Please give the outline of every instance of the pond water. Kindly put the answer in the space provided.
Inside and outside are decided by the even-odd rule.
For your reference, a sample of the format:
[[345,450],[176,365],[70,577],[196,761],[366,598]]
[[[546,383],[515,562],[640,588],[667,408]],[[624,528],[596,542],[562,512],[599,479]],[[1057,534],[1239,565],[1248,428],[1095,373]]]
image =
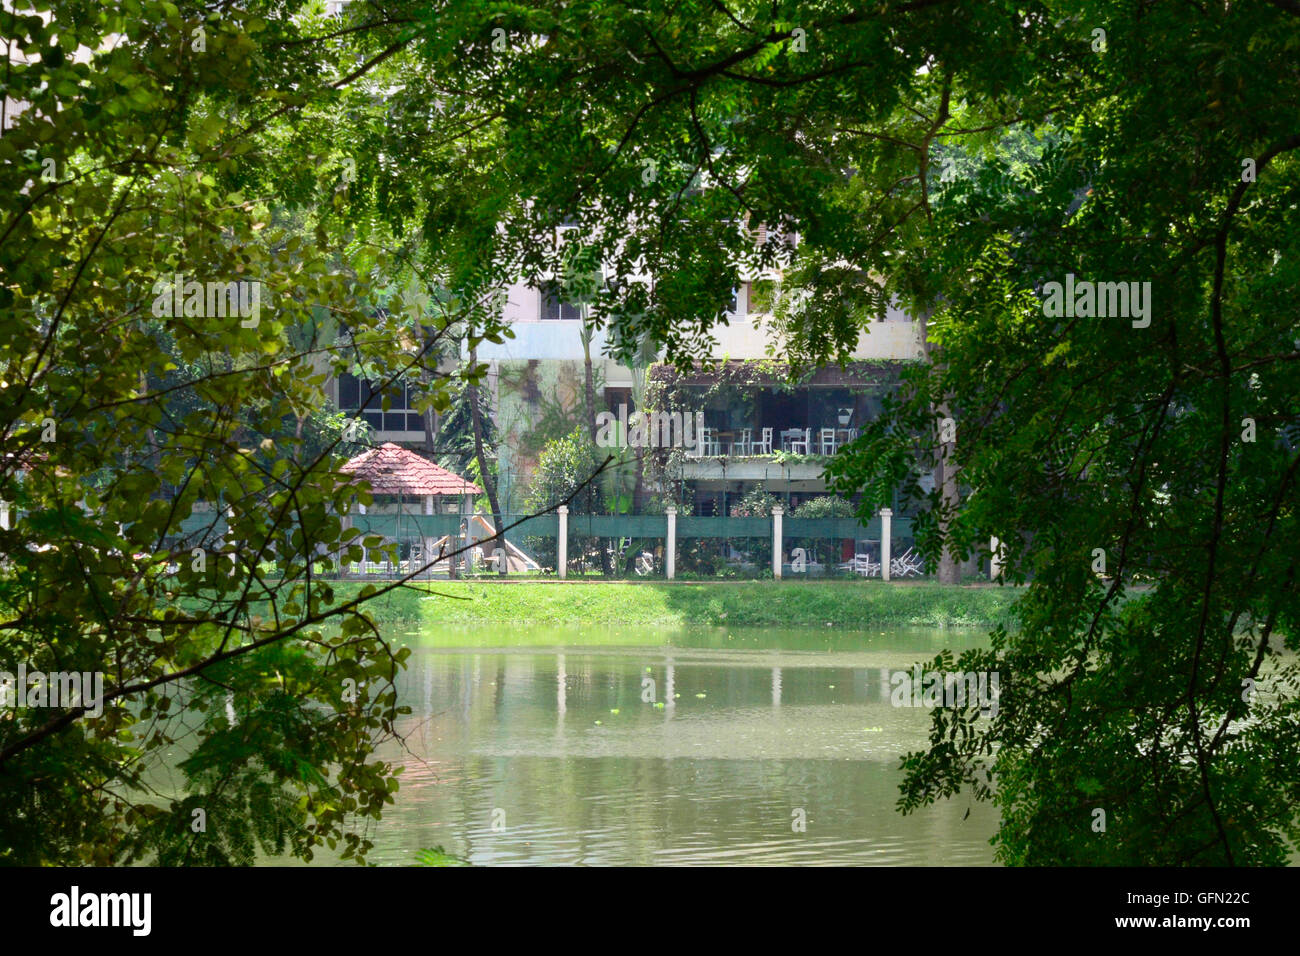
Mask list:
[[368,832],[376,844],[369,860],[382,865],[412,864],[420,849],[437,846],[474,864],[678,865],[689,864],[991,864],[996,810],[964,796],[906,817],[897,812],[900,755],[926,746],[930,711],[891,706],[888,674],[950,647],[955,653],[985,641],[981,631],[894,629],[848,632],[842,630],[495,628],[402,634],[413,655],[399,683],[400,700],[413,709],[400,728],[405,740],[385,743],[378,756],[405,764],[396,802]]

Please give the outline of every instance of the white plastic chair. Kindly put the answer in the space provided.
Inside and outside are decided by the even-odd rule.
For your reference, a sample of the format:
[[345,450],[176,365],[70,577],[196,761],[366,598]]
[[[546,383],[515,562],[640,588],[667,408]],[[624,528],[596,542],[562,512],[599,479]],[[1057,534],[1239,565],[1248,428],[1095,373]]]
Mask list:
[[910,547],[908,550],[898,557],[892,559],[890,563],[892,576],[898,577],[921,576],[924,571],[924,563],[920,556],[914,554]]
[[871,561],[869,554],[855,554],[853,561],[853,570],[860,575],[865,577],[878,576],[880,573],[881,564]]
[[750,455],[772,455],[773,428],[769,427],[765,427],[761,429],[761,439],[751,441]]
[[838,444],[836,440],[836,429],[832,427],[825,427],[820,429],[820,454],[825,456],[834,455],[838,449]]

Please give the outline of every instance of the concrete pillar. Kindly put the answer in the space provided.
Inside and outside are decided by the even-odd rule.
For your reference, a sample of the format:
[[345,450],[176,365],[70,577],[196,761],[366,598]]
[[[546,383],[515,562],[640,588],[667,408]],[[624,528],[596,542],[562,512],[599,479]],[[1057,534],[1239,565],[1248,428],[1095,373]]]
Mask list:
[[990,549],[991,553],[990,564],[990,580],[996,580],[1000,577],[1002,569],[1002,556],[1000,543],[998,537],[990,537]]
[[780,580],[782,576],[782,556],[783,540],[782,523],[784,511],[783,507],[779,505],[774,505],[772,511],[773,554],[772,558],[774,579]]
[[569,511],[568,505],[562,505],[557,508],[558,522],[557,555],[557,569],[559,578],[563,580],[567,577],[567,543],[568,539],[567,522]]
[[892,556],[892,509],[886,508],[880,510],[881,524],[881,567],[882,581],[890,581],[890,564]]
[[505,528],[508,520],[502,515],[499,531],[500,532],[493,545],[494,553],[497,557],[497,564],[498,574],[502,576],[506,575],[509,571],[508,562],[508,553],[506,549],[506,539]]
[[461,495],[461,506],[462,526],[466,532],[458,543],[457,548],[464,548],[462,560],[463,564],[463,570],[467,576],[473,572],[473,529],[469,519],[473,512],[473,496],[466,493]]
[[[369,556],[368,552],[363,548],[363,554],[361,562],[353,562],[353,572],[359,575],[364,575]],[[359,500],[356,505],[356,511],[358,515],[364,518],[367,514],[367,506]],[[219,538],[214,546],[219,549],[224,548],[224,540]],[[359,535],[355,540],[359,542],[364,535]],[[366,528],[366,522],[362,522],[363,528]]]
[[671,581],[675,578],[676,532],[676,526],[677,510],[675,506],[666,507],[667,525],[665,552],[666,578]]
[[[423,533],[425,529],[421,529],[422,553],[422,563],[428,570],[428,575],[432,579],[433,545],[434,539],[427,534]],[[434,515],[434,495],[426,495],[424,499],[423,515],[428,516]]]

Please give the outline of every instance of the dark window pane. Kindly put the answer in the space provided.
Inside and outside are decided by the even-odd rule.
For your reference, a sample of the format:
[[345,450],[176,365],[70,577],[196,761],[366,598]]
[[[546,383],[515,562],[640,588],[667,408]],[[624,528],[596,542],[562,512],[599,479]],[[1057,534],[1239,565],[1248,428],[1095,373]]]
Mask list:
[[557,320],[561,318],[561,303],[556,285],[552,282],[545,282],[541,288],[541,320]]
[[541,289],[542,306],[541,311],[541,319],[546,320],[577,320],[581,318],[578,306],[564,299],[558,284],[552,280],[544,283]]
[[359,407],[359,383],[356,377],[348,373],[344,373],[340,376],[338,385],[339,405],[340,409],[355,409]]

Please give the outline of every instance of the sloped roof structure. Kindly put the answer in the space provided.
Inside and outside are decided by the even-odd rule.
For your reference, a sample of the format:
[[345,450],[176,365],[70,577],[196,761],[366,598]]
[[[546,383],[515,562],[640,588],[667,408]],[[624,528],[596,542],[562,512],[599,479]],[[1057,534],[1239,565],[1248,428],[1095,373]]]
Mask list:
[[479,495],[483,492],[478,486],[452,473],[419,455],[392,442],[389,442],[354,457],[341,467],[341,471],[369,481],[372,494],[385,495],[427,495],[442,496]]

